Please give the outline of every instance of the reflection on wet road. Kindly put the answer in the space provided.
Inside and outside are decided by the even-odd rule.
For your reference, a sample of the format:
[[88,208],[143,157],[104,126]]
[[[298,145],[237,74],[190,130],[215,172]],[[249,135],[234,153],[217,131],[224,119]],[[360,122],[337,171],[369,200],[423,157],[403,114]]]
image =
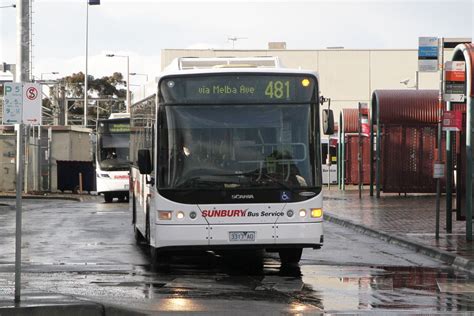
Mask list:
[[[175,256],[168,270],[155,271],[151,269],[146,247],[135,244],[126,204],[104,204],[98,201],[87,203],[64,202],[60,205],[50,202],[27,203],[24,244],[25,263],[24,286],[35,290],[67,294],[141,311],[194,311],[212,312],[235,311],[247,313],[258,311],[283,313],[350,312],[370,311],[423,312],[429,313],[474,310],[474,283],[464,274],[453,270],[436,261],[397,247],[358,234],[333,224],[326,223],[325,244],[322,250],[305,250],[300,266],[281,266],[276,254],[243,253],[222,256],[209,252],[186,253]],[[9,215],[13,211],[2,208],[0,218],[5,225],[0,235],[0,298],[4,289],[12,286],[13,268],[12,237],[14,221]]]

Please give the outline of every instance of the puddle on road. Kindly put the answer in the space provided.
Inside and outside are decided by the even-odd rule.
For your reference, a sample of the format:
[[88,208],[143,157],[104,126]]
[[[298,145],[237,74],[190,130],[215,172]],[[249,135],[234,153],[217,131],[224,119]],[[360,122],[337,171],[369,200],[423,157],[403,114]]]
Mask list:
[[[299,302],[311,305],[326,311],[395,310],[411,311],[416,310],[441,311],[474,310],[474,293],[466,293],[470,283],[465,275],[450,269],[415,267],[379,267],[314,265],[282,266],[276,257],[266,256],[259,261],[238,260],[232,257],[226,259],[207,254],[206,255],[186,256],[176,258],[168,270],[157,272],[147,271],[148,282],[140,284],[122,284],[122,286],[137,285],[136,290],[140,289],[148,300],[165,295],[183,299],[242,299],[256,301],[261,300],[290,303]],[[451,287],[445,287],[446,291],[440,291],[438,285],[442,283]],[[456,283],[458,292],[454,291]],[[464,291],[459,290],[462,286]]]
[[319,308],[327,312],[387,311],[392,310],[407,311],[437,311],[444,312],[474,310],[474,283],[463,274],[450,269],[425,268],[421,267],[381,267],[317,265],[281,266],[276,256],[267,255],[258,262],[230,257],[226,259],[208,253],[189,256],[179,256],[173,259],[170,268],[164,271],[154,271],[147,265],[138,265],[128,266],[128,272],[92,271],[77,270],[73,273],[29,273],[26,277],[34,288],[54,289],[55,292],[96,297],[118,297],[141,300],[149,302],[166,299],[171,303],[186,300],[193,302],[197,300],[220,300],[256,302],[266,302]]
[[[248,269],[250,264],[235,260],[228,261],[206,255],[202,256],[177,258],[168,270],[159,272],[147,271],[146,282],[124,282],[114,283],[109,280],[96,285],[110,287],[131,287],[143,294],[145,299],[154,299],[162,297],[171,297],[179,299],[221,299],[257,301],[270,301],[289,304],[298,302],[319,308],[327,312],[338,311],[354,312],[363,310],[446,311],[457,311],[474,310],[474,293],[470,293],[470,289],[474,290],[474,283],[461,273],[448,269],[416,267],[377,267],[308,265],[282,267],[277,259],[266,256],[261,263],[261,269]],[[440,292],[441,284],[445,285]]]
[[445,289],[453,289],[461,287],[465,290],[466,286],[462,287],[463,283],[472,286],[472,281],[467,281],[466,276],[450,270],[443,270],[434,268],[412,267],[365,267],[335,266],[302,266],[303,281],[309,292],[309,296],[320,300],[322,308],[326,311],[348,311],[382,309],[387,310],[397,309],[402,310],[422,310],[441,311],[474,310],[474,295],[465,292],[445,291],[439,291],[438,284],[445,284]]

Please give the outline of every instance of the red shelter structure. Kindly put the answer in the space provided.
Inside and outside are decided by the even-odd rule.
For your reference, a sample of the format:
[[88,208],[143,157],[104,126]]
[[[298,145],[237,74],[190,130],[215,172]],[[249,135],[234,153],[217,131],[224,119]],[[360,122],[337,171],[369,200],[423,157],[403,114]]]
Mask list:
[[452,210],[452,194],[455,186],[453,182],[454,176],[454,170],[456,170],[457,181],[456,186],[456,207],[458,218],[466,218],[466,238],[469,242],[473,240],[472,228],[473,208],[474,193],[473,186],[473,158],[472,141],[474,134],[472,109],[474,100],[474,44],[461,44],[455,47],[453,54],[452,61],[465,62],[465,80],[464,84],[465,96],[464,101],[459,103],[447,102],[447,110],[452,110],[462,112],[463,120],[461,132],[455,132],[451,131],[447,132],[447,170],[446,201],[448,231],[451,231],[451,218],[449,215]]
[[[375,159],[371,159],[371,170],[375,170],[376,196],[380,197],[380,191],[387,193],[436,193],[436,182],[433,178],[433,165],[437,158],[436,142],[437,138],[438,108],[438,90],[375,90],[372,95],[371,112],[372,121],[371,126],[371,144],[374,143],[374,130],[377,131],[376,142]],[[373,184],[373,177],[371,177],[371,187]]]
[[[340,145],[339,167],[337,168],[340,170],[339,177],[340,188],[343,189],[345,184],[355,185],[359,183],[359,166],[358,162],[359,148],[359,111],[356,107],[349,109],[343,109],[340,113],[339,121],[340,131],[339,139]],[[369,137],[361,136],[362,146],[362,184],[370,184],[370,144]]]

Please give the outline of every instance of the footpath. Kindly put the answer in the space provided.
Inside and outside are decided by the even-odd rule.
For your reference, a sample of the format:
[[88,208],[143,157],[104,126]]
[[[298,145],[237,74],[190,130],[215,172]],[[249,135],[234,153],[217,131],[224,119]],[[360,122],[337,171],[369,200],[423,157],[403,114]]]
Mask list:
[[435,206],[436,200],[435,195],[415,195],[381,194],[381,198],[371,197],[368,190],[363,190],[361,200],[357,190],[351,189],[342,192],[336,186],[324,189],[324,202],[325,220],[339,224],[357,231],[383,240],[387,242],[409,248],[420,253],[436,258],[448,264],[474,275],[474,242],[466,242],[466,221],[457,221],[454,212],[453,217],[452,233],[446,233],[446,214],[445,199],[441,198],[441,203],[439,239],[435,238],[436,210]]

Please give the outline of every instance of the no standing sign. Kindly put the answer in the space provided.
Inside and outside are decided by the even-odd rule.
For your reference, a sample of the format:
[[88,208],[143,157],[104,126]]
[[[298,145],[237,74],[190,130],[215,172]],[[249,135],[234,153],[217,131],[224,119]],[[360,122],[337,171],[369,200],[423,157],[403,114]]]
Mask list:
[[41,112],[42,108],[41,85],[33,83],[5,83],[4,90],[3,124],[8,125],[18,124],[21,123],[31,125],[42,125]]
[[41,125],[42,121],[41,120],[42,98],[41,97],[41,85],[33,83],[25,83],[23,86],[23,114],[22,116],[24,124],[35,125]]

